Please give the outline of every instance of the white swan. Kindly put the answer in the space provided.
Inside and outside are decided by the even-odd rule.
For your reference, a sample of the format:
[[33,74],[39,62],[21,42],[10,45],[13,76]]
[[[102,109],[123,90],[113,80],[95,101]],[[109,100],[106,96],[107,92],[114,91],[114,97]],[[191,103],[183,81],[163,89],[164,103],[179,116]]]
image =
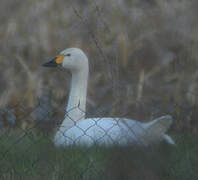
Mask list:
[[71,87],[69,97],[68,104],[66,108],[66,113],[65,118],[57,132],[54,138],[54,142],[55,146],[66,146],[75,144],[79,145],[80,144],[89,146],[94,144],[105,145],[111,145],[115,144],[122,145],[126,145],[130,143],[137,145],[147,145],[165,140],[168,143],[173,145],[175,144],[171,137],[165,134],[172,122],[172,117],[169,115],[163,116],[152,121],[147,123],[142,123],[134,120],[122,118],[112,118],[108,117],[98,118],[93,118],[85,119],[86,105],[87,85],[89,69],[88,64],[88,58],[81,49],[75,48],[70,48],[63,51],[57,56],[47,63],[43,64],[43,66],[48,67],[55,67],[59,66],[67,69],[71,71],[72,75]]

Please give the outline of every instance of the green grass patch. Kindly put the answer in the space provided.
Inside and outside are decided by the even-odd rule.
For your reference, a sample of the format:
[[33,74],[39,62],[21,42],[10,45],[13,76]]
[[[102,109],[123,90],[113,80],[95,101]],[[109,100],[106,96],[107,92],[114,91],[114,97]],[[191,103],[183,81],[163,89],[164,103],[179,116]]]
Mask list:
[[34,135],[30,133],[13,133],[13,130],[8,130],[0,135],[0,179],[16,179],[14,180],[23,179],[45,179],[56,179],[54,180],[68,179],[72,180],[79,179],[93,180],[110,179],[145,179],[190,180],[197,179],[198,175],[198,138],[197,134],[187,133],[180,135],[174,135],[177,142],[177,147],[171,147],[166,144],[162,144],[158,146],[143,149],[131,147],[124,148],[118,147],[104,148],[96,146],[90,148],[80,147],[55,148],[49,136],[39,135]]

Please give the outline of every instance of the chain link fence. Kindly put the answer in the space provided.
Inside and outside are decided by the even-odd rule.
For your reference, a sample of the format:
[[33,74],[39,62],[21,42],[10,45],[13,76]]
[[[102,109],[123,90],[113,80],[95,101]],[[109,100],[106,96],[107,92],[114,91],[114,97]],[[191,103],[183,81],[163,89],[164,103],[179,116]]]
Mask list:
[[[91,126],[86,129],[82,129],[78,124],[74,125],[78,133],[78,138],[73,138],[69,133],[69,136],[63,132],[63,136],[69,146],[65,147],[55,147],[56,143],[54,139],[54,135],[62,124],[57,124],[56,116],[54,116],[53,108],[47,110],[41,99],[33,111],[27,111],[22,105],[17,105],[25,113],[18,123],[12,109],[3,112],[8,121],[1,129],[0,140],[1,154],[0,158],[1,166],[1,179],[88,179],[120,179],[124,178],[129,179],[156,179],[170,176],[174,174],[176,178],[178,169],[175,166],[179,164],[182,158],[183,163],[189,163],[191,169],[194,165],[190,164],[196,161],[182,153],[180,148],[183,148],[193,154],[198,148],[196,145],[197,138],[189,135],[178,133],[170,133],[176,142],[176,148],[163,142],[149,146],[138,146],[136,144],[128,142],[127,146],[121,146],[116,143],[114,138],[111,137],[111,129],[120,124],[119,120],[124,121],[115,117],[115,124],[106,131],[99,123],[104,118],[94,118]],[[92,126],[97,126],[100,130],[101,136],[97,138],[91,136],[89,131]],[[112,142],[111,146],[101,146],[100,142],[104,143],[103,139],[107,139],[107,143]],[[77,141],[92,142],[88,145],[79,145]],[[196,177],[197,172],[192,169],[191,174]],[[129,128],[135,138],[138,134]],[[125,133],[120,139],[124,138],[127,141],[127,135]],[[144,137],[148,139],[147,129]],[[21,125],[19,122],[23,122]]]
[[[196,30],[198,26],[194,18],[197,14],[196,1],[182,2],[155,1],[141,2],[135,1],[87,1],[83,2],[45,1],[38,1],[32,2],[28,1],[24,3],[7,1],[2,3],[0,19],[6,28],[0,28],[1,39],[0,52],[1,73],[0,88],[1,95],[0,104],[0,179],[4,180],[33,179],[50,179],[55,180],[64,179],[84,179],[88,180],[103,179],[135,179],[139,180],[144,179],[197,179],[198,158],[197,133],[198,128],[197,113],[197,82],[198,78],[197,71],[197,39]],[[69,89],[69,79],[60,75],[57,71],[43,72],[40,68],[40,64],[52,53],[56,54],[59,49],[76,45],[89,53],[90,73],[86,115],[92,122],[88,129],[83,129],[74,122],[75,127],[79,133],[79,139],[74,138],[77,143],[83,136],[87,140],[92,141],[92,146],[88,146],[73,144],[67,147],[56,147],[54,141],[55,134],[61,126],[62,121],[68,112],[64,112]],[[177,142],[175,147],[163,142],[144,147],[128,143],[127,146],[117,146],[113,137],[109,135],[112,129],[119,126],[120,118],[136,119],[135,127],[141,122],[147,122],[169,113],[174,119],[168,134]],[[108,128],[102,126],[103,118],[99,117],[117,117],[114,124]],[[100,129],[101,134],[98,140],[89,135],[93,125]],[[112,146],[101,146],[97,144],[105,139],[112,142]],[[134,138],[139,135],[134,130],[127,127]],[[14,17],[7,17],[8,6],[12,11]],[[3,61],[3,59],[14,59],[14,61]],[[68,135],[68,141],[73,142],[72,138]],[[143,140],[149,136],[146,131]],[[66,87],[62,85],[63,80],[67,83]],[[125,139],[125,134],[120,138]],[[78,106],[74,108],[80,110]]]

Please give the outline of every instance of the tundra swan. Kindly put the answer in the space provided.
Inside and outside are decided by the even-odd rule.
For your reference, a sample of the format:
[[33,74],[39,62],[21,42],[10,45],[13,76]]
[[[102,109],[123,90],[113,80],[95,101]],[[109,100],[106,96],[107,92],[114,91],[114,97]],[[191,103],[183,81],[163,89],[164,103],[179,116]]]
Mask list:
[[83,51],[77,48],[70,48],[63,51],[57,56],[51,60],[43,64],[43,66],[48,67],[61,67],[70,70],[72,75],[71,86],[68,102],[66,110],[65,118],[62,123],[55,135],[54,140],[55,146],[68,146],[73,144],[90,146],[96,144],[109,146],[115,144],[122,145],[126,145],[129,143],[136,145],[142,145],[146,146],[150,144],[159,142],[164,139],[168,143],[173,145],[175,144],[171,137],[165,134],[172,122],[172,118],[170,115],[166,115],[146,123],[142,123],[134,120],[123,118],[113,118],[109,117],[97,118],[93,118],[85,119],[86,107],[87,86],[89,69],[88,61],[87,57]]

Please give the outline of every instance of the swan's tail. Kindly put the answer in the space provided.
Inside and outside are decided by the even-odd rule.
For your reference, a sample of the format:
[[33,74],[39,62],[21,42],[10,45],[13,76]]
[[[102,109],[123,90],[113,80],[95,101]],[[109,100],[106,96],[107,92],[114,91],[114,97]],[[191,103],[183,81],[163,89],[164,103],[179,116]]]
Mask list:
[[150,143],[159,141],[164,140],[168,143],[173,145],[175,144],[171,137],[165,134],[165,133],[168,129],[172,123],[173,120],[171,116],[170,115],[166,115],[158,118],[152,121],[145,124],[145,128],[146,132],[144,136],[144,137],[148,143],[149,141]]
[[164,134],[163,138],[165,142],[166,142],[171,145],[175,146],[176,145],[173,139],[169,136],[165,134]]

